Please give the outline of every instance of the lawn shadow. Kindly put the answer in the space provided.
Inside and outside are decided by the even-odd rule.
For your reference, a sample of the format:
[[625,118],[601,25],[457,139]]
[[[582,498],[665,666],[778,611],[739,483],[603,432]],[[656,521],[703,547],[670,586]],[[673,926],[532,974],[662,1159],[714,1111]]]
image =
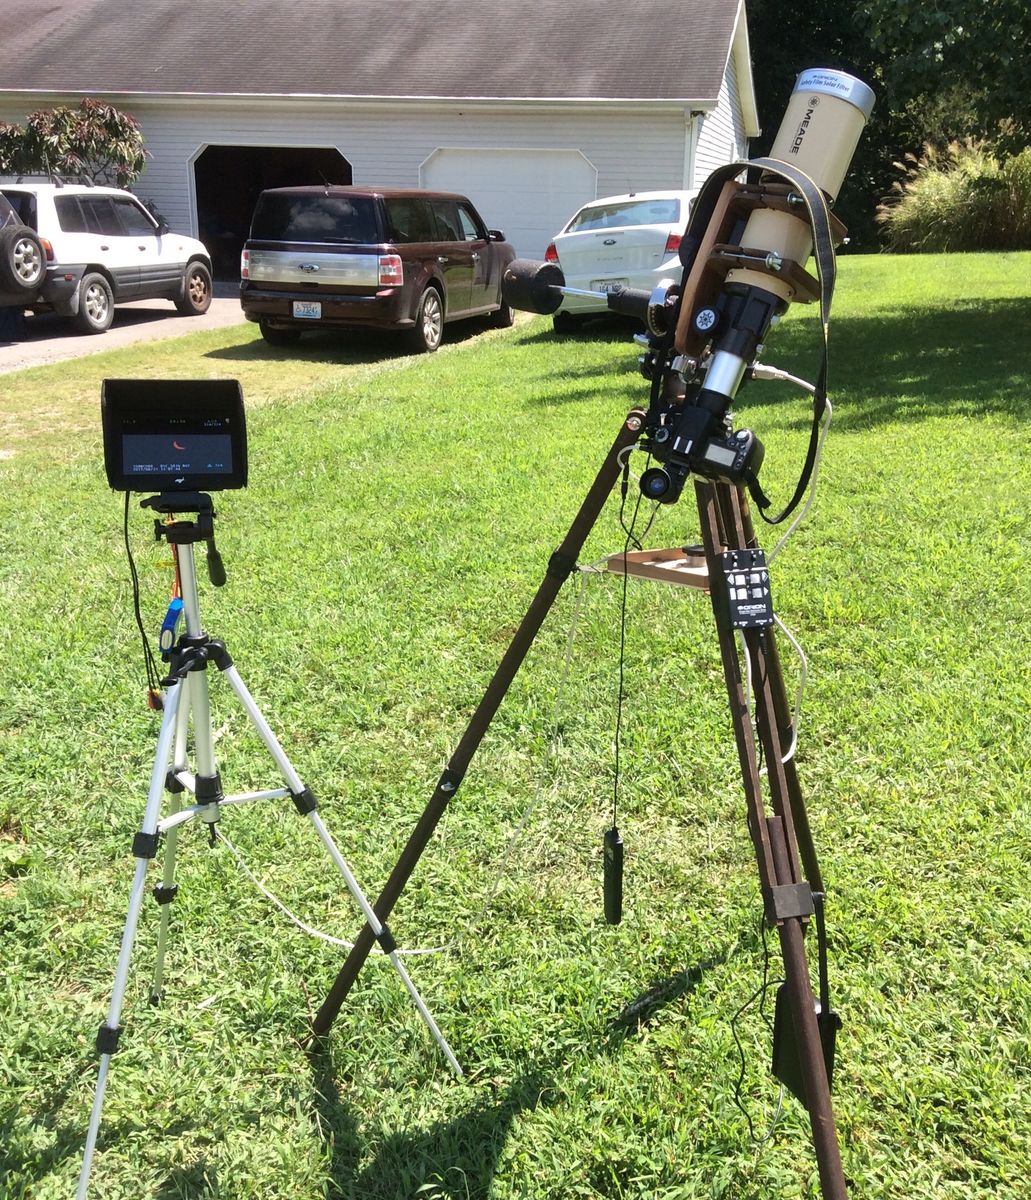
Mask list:
[[329,1182],[326,1195],[332,1200],[404,1200],[416,1193],[427,1200],[479,1200],[487,1197],[512,1123],[519,1114],[532,1111],[558,1098],[549,1091],[548,1072],[532,1066],[518,1071],[514,1080],[502,1089],[485,1083],[471,1108],[454,1118],[423,1129],[390,1133],[381,1140],[374,1160],[362,1165],[363,1146],[348,1106],[340,1097],[326,1049],[314,1046],[309,1050],[319,1131],[328,1144]]
[[643,331],[644,327],[641,322],[620,315],[602,313],[571,332],[559,333],[550,328],[539,329],[522,337],[521,342],[528,345],[542,344],[546,345],[563,344],[575,345],[580,342],[597,342],[625,344],[630,351],[635,349],[633,338],[635,334]]
[[[12,1186],[17,1182],[30,1185],[25,1194],[35,1194],[31,1185],[41,1183],[66,1162],[74,1163],[76,1178],[81,1167],[87,1130],[86,1124],[74,1125],[58,1119],[58,1114],[67,1104],[72,1084],[81,1072],[77,1069],[72,1077],[47,1092],[41,1099],[34,1112],[28,1113],[16,1100],[0,1110],[0,1179]],[[200,1195],[196,1190],[183,1190],[183,1185],[204,1177],[210,1178],[210,1170],[202,1163],[175,1171],[157,1194],[156,1200],[177,1200],[185,1195]],[[127,1120],[101,1122],[95,1152],[102,1156],[104,1149],[139,1134],[139,1124]],[[18,1149],[30,1125],[34,1135],[42,1128],[52,1135],[45,1148]],[[193,1122],[180,1120],[163,1128],[162,1137],[175,1138],[193,1129]]]
[[[332,1183],[326,1195],[335,1200],[408,1200],[410,1184],[427,1200],[487,1200],[513,1123],[522,1114],[562,1103],[562,1080],[569,1070],[569,1059],[554,1057],[521,1062],[509,1082],[485,1081],[468,1085],[475,1101],[466,1112],[425,1129],[397,1132],[384,1138],[373,1161],[362,1166],[362,1146],[355,1122],[336,1085],[327,1042],[316,1039],[308,1048],[319,1129],[327,1144]],[[598,1057],[618,1053],[623,1043],[641,1032],[663,1009],[695,991],[707,971],[728,959],[729,950],[656,982],[628,1002],[598,1030],[594,1044],[582,1052]],[[400,1178],[407,1168],[410,1176],[404,1185]],[[412,1173],[420,1179],[412,1184]]]
[[[832,317],[830,341],[830,395],[843,397],[834,410],[834,431],[857,432],[895,421],[917,422],[936,417],[1002,415],[1026,420],[1031,414],[1031,297],[908,308],[862,316]],[[814,379],[818,365],[819,339],[815,322],[789,326],[771,336],[764,360]],[[808,427],[812,409],[795,389],[752,382],[742,393],[744,398],[793,410],[784,428]]]
[[[404,331],[320,329],[305,331],[299,342],[283,347],[272,347],[259,336],[249,341],[208,351],[204,356],[211,359],[253,363],[295,361],[346,365],[372,363],[408,357],[419,359],[427,357],[410,349],[405,342]],[[488,318],[474,318],[445,325],[442,347],[456,346],[471,342],[494,329]]]
[[614,1049],[649,1025],[664,1008],[696,990],[707,971],[725,963],[729,956],[729,950],[725,950],[719,954],[700,962],[688,969],[658,981],[630,1001],[607,1025],[609,1049]]

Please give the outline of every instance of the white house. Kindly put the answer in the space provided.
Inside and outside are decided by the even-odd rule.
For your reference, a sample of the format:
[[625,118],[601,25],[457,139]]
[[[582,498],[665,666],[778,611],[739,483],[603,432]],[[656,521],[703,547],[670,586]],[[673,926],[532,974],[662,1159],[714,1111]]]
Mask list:
[[232,275],[255,197],[263,187],[318,181],[438,188],[468,194],[492,227],[501,227],[522,256],[540,257],[549,240],[579,205],[598,196],[656,188],[697,188],[713,168],[747,152],[747,139],[758,134],[744,0],[394,0],[388,5],[339,0],[50,0],[44,5],[18,7],[18,24],[0,39],[0,120],[22,122],[28,112],[90,95],[114,104],[139,119],[151,158],[135,189],[176,227],[206,240],[224,274]]

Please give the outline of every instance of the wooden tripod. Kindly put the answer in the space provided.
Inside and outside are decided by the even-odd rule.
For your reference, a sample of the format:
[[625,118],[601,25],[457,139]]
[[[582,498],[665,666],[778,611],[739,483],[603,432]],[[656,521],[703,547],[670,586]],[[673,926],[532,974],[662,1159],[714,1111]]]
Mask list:
[[[832,1108],[825,1042],[829,1011],[818,1013],[804,947],[804,932],[815,909],[814,892],[822,899],[823,888],[793,757],[784,760],[792,739],[792,719],[772,627],[738,625],[747,648],[759,740],[767,767],[771,812],[764,807],[753,729],[735,629],[722,589],[726,556],[758,548],[746,498],[738,486],[706,480],[695,482],[705,563],[689,570],[687,582],[710,591],[746,799],[748,825],[756,856],[767,922],[779,932],[785,979],[786,1032],[789,1085],[809,1110],[823,1200],[846,1200],[846,1190]],[[624,454],[639,438],[646,414],[635,408],[628,415],[561,545],[549,559],[546,574],[469,724],[373,908],[384,924],[419,860],[515,676],[622,472]],[[315,1036],[326,1034],[377,939],[366,923],[312,1024]]]

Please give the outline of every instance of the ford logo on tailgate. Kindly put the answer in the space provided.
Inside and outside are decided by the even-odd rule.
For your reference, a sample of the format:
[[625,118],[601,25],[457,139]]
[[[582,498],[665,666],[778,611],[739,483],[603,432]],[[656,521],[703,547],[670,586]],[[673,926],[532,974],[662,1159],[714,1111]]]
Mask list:
[[315,273],[319,272],[320,268],[318,264],[310,263],[299,263],[299,270],[309,273]]
[[608,246],[612,246],[617,244],[617,240],[614,238],[607,238],[603,240],[603,245]]

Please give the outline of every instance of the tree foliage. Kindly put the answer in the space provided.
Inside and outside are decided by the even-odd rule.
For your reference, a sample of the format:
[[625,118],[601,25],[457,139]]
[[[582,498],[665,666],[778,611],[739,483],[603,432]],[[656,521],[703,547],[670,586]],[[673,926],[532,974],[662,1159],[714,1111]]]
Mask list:
[[85,177],[95,182],[127,187],[139,177],[148,156],[139,124],[132,116],[96,99],[84,98],[77,107],[62,106],[30,113],[23,127],[0,121],[0,173],[37,173]]
[[877,245],[875,211],[899,179],[895,164],[907,154],[920,156],[926,146],[943,153],[951,143],[971,138],[1004,155],[1016,153],[1031,141],[1031,7],[1023,0],[829,0],[809,9],[799,9],[783,0],[748,0],[749,26],[760,118],[764,131],[756,150],[765,151],[774,137],[797,73],[811,66],[843,69],[871,84],[877,97],[874,113],[857,149],[850,176],[838,201],[839,212],[858,246],[869,249]]

